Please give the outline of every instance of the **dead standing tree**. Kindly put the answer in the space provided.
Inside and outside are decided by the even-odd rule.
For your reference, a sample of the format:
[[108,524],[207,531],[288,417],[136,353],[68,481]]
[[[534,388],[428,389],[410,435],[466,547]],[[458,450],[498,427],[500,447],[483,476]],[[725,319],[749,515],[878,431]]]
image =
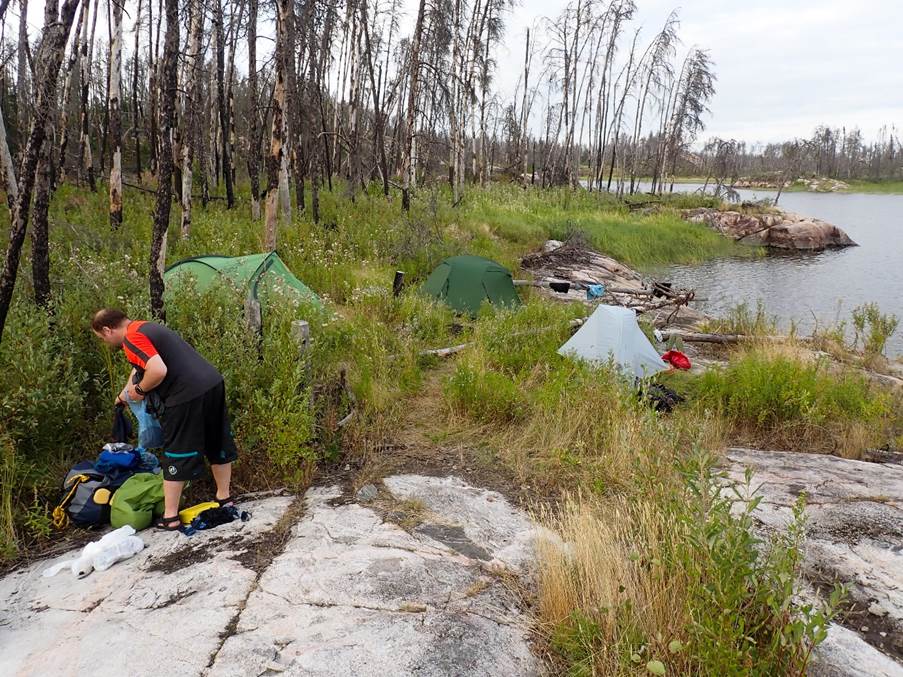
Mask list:
[[249,11],[247,40],[248,50],[248,83],[250,108],[248,116],[249,128],[248,127],[247,170],[249,175],[252,219],[256,220],[260,219],[260,192],[259,179],[261,132],[259,92],[257,66],[257,30],[258,0],[248,0]]
[[213,22],[216,35],[216,85],[220,140],[221,141],[220,150],[222,161],[221,166],[226,190],[227,208],[232,209],[235,203],[229,139],[230,124],[229,119],[229,111],[225,94],[225,41],[224,22],[222,4],[223,0],[212,0],[214,12]]
[[[93,39],[99,8],[99,0],[95,0],[95,6],[89,39],[89,22],[85,21],[81,42],[80,71],[80,155],[82,162],[81,168],[92,192],[96,192],[96,187],[93,157],[90,136],[90,118],[89,99],[91,76],[91,61],[93,49]],[[85,1],[90,8],[90,0]]]
[[285,109],[285,67],[286,33],[285,17],[289,10],[290,0],[277,0],[275,63],[275,80],[271,106],[271,122],[270,149],[266,159],[267,185],[265,196],[264,245],[267,250],[275,250],[277,241],[279,176],[283,162],[285,125],[283,120]]
[[122,34],[123,5],[121,0],[113,0],[113,21],[110,47],[109,92],[109,106],[110,120],[109,133],[112,143],[112,157],[109,184],[109,213],[111,229],[115,230],[121,226],[123,217],[122,188],[122,135],[121,88]]
[[416,185],[415,147],[416,139],[416,104],[419,93],[418,89],[420,65],[420,48],[423,29],[426,0],[420,0],[414,32],[411,43],[409,61],[409,69],[408,100],[405,124],[405,131],[406,137],[404,159],[402,167],[403,186],[402,193],[402,208],[405,212],[410,210],[411,191]]
[[188,48],[185,57],[181,113],[182,133],[182,148],[181,223],[180,230],[182,238],[188,238],[191,232],[193,169],[196,152],[196,141],[198,134],[198,112],[201,108],[201,103],[199,89],[200,65],[203,59],[201,47],[203,37],[205,8],[202,0],[191,0],[191,12]]
[[164,284],[162,275],[166,256],[166,238],[171,208],[173,163],[172,144],[175,122],[175,103],[178,84],[177,69],[179,46],[179,29],[178,0],[165,0],[166,14],[166,29],[160,81],[161,90],[159,94],[160,106],[160,146],[158,176],[158,184],[155,203],[149,266],[149,284],[152,315],[156,318],[165,320],[165,312],[163,300]]
[[80,0],[65,0],[58,13],[57,0],[47,0],[45,7],[45,22],[40,43],[35,55],[35,60],[40,66],[42,77],[38,83],[35,102],[28,139],[23,149],[17,198],[14,206],[9,240],[0,281],[0,341],[12,300],[17,275],[21,250],[25,237],[39,156],[46,139],[48,120],[55,104],[58,80],[68,38]]

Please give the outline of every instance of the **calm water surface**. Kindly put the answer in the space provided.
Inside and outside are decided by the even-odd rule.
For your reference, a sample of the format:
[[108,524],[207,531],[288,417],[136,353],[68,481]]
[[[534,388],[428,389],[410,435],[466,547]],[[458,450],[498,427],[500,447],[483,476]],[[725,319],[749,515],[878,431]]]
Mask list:
[[[851,310],[862,303],[876,302],[885,313],[892,313],[901,318],[901,327],[888,344],[888,354],[896,356],[903,355],[903,195],[783,193],[778,204],[785,210],[823,219],[844,229],[860,246],[818,253],[769,254],[763,260],[721,259],[698,265],[669,267],[661,275],[684,287],[695,288],[701,300],[696,307],[715,315],[722,314],[739,302],[746,301],[753,305],[761,298],[769,313],[777,316],[785,328],[794,320],[803,333],[809,333],[817,323],[826,324],[849,318]],[[774,196],[774,191],[740,190],[741,200],[755,200]],[[700,186],[684,184],[674,188],[691,192]]]

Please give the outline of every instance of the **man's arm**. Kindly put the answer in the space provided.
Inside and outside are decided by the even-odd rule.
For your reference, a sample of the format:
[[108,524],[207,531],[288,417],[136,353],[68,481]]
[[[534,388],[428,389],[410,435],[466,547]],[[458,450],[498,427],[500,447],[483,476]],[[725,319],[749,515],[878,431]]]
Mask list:
[[167,367],[161,357],[157,354],[148,359],[145,366],[144,375],[139,384],[135,384],[130,381],[128,385],[128,395],[134,400],[141,400],[145,396],[141,393],[148,393],[159,385],[164,379],[167,373]]
[[125,405],[128,392],[129,385],[133,383],[134,377],[137,371],[133,368],[130,373],[124,386],[120,392],[115,398],[114,405],[122,404]]

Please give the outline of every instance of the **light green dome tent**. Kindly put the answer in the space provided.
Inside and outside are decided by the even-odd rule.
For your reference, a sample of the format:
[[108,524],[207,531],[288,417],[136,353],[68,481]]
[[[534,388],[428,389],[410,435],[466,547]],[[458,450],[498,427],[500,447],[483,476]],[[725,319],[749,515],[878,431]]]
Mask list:
[[275,251],[271,252],[232,257],[215,255],[206,255],[182,260],[168,267],[164,273],[164,279],[168,293],[177,293],[181,285],[193,278],[197,291],[205,291],[214,286],[227,282],[240,290],[247,290],[246,304],[252,307],[259,306],[260,290],[280,289],[296,294],[302,300],[322,309],[322,304],[318,296],[308,287],[295,277]]
[[483,301],[487,300],[494,305],[512,307],[518,306],[521,302],[513,283],[511,272],[494,261],[478,256],[463,255],[447,258],[434,270],[422,286],[422,292],[443,302],[459,312],[475,315]]

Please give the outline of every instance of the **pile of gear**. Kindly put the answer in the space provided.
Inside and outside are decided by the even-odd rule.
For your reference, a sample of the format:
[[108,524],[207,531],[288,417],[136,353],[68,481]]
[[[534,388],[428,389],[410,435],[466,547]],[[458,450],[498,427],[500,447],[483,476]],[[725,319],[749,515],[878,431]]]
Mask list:
[[[144,402],[128,401],[128,405],[138,424],[138,447],[134,447],[126,441],[133,437],[133,427],[125,412],[125,405],[116,405],[111,436],[115,441],[105,445],[95,460],[80,461],[71,468],[63,482],[61,501],[52,514],[54,527],[62,529],[70,525],[91,529],[111,525],[114,530],[85,546],[80,558],[55,565],[44,574],[53,575],[67,567],[80,579],[95,570],[101,571],[140,552],[145,544],[135,533],[151,526],[164,512],[163,476],[157,456],[149,450],[163,446],[163,433],[159,422],[147,409]],[[208,529],[237,520],[248,521],[250,513],[214,501],[192,506],[179,512],[182,533],[189,536],[200,530]]]

